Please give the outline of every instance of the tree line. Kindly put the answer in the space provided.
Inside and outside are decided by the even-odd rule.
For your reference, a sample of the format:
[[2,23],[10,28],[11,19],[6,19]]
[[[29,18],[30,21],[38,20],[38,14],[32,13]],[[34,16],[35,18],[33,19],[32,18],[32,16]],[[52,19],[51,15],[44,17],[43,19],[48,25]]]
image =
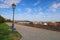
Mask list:
[[6,19],[0,15],[0,23],[9,22],[13,22],[9,19]]

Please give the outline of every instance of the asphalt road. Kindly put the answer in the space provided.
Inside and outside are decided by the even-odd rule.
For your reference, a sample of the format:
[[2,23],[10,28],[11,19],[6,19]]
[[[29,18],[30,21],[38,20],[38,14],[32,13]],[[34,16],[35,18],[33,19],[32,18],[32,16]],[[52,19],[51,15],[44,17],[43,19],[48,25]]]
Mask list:
[[[26,26],[22,26],[22,25],[15,24],[15,27],[18,32],[23,36],[21,40],[60,40],[60,32],[47,30],[43,29],[30,27]],[[7,24],[11,26],[11,23],[7,23]]]

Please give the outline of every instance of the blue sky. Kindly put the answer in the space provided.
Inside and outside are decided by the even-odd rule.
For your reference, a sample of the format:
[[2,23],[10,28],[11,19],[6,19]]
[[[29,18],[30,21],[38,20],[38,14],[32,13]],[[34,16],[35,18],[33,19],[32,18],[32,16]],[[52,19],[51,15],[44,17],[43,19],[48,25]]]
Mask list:
[[12,19],[12,8],[11,4],[14,3],[16,4],[15,15],[15,20],[23,20],[36,21],[60,21],[60,0],[0,0],[0,16],[1,14],[4,18],[9,19],[13,20]]

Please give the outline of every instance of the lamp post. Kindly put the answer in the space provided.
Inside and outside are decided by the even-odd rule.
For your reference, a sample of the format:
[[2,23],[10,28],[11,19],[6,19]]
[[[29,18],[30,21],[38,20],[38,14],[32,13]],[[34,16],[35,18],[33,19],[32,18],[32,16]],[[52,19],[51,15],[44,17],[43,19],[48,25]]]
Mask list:
[[12,21],[13,19],[12,24],[12,33],[14,30],[14,14],[16,5],[13,3],[12,6],[13,12],[13,14]]

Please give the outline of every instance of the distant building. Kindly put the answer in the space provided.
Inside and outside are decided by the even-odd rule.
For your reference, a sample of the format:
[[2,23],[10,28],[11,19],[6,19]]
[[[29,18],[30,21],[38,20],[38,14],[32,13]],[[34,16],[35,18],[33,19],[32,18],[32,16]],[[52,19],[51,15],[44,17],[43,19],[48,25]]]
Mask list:
[[48,22],[48,25],[57,26],[57,23],[55,22]]
[[48,23],[46,22],[44,22],[43,25],[48,25]]
[[29,24],[31,22],[19,22],[17,23],[25,24]]
[[33,22],[33,24],[41,24],[41,22]]
[[46,22],[33,22],[33,24],[37,24],[44,25],[48,25],[48,23]]

